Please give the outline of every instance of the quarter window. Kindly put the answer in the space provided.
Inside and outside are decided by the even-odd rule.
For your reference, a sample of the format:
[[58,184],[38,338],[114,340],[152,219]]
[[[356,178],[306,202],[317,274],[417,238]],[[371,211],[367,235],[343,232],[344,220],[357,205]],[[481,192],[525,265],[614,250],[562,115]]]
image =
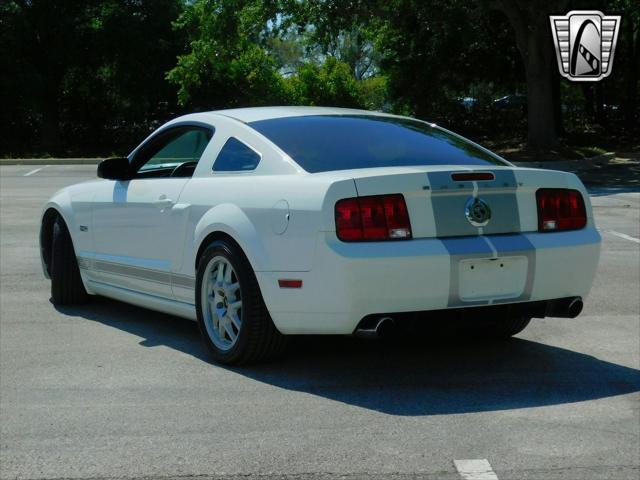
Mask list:
[[231,136],[225,143],[217,157],[213,167],[213,171],[250,171],[255,169],[258,165],[260,161],[260,155],[241,141]]

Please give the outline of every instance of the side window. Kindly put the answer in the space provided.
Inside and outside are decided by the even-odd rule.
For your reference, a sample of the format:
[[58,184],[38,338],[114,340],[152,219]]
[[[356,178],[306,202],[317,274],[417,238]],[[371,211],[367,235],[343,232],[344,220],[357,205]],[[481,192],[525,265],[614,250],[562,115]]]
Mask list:
[[181,169],[179,176],[191,176],[196,165],[213,135],[211,130],[199,127],[177,127],[158,135],[139,151],[134,161],[137,168],[137,176],[141,177],[160,176],[168,176],[180,165]]
[[234,137],[230,137],[225,143],[217,157],[213,167],[213,171],[247,171],[254,170],[258,165],[261,158],[259,154],[242,142]]

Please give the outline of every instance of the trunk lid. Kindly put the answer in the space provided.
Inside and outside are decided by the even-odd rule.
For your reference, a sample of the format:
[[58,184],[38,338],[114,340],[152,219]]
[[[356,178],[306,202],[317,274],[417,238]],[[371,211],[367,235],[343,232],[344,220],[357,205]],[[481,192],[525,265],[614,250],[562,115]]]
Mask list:
[[[575,176],[563,172],[507,167],[470,168],[466,167],[439,166],[435,167],[402,167],[355,170],[350,172],[356,186],[358,196],[400,193],[404,195],[409,213],[413,238],[448,237],[517,233],[537,230],[537,209],[535,191],[542,186],[560,188],[575,188]],[[491,173],[494,179],[474,181],[454,179],[454,174],[461,173]]]

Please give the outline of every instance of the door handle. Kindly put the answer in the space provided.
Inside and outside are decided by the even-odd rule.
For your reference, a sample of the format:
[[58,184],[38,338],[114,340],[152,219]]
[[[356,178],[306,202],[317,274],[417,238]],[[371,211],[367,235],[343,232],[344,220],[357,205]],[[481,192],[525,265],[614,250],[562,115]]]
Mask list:
[[174,202],[170,199],[165,196],[167,195],[161,195],[157,200],[152,203],[162,210],[169,207],[173,206]]

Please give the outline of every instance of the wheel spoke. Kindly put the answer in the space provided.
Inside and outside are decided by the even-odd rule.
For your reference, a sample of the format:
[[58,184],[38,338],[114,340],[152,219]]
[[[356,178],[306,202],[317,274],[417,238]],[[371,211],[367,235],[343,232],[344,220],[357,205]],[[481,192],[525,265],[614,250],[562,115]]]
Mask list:
[[241,324],[240,320],[238,316],[235,312],[230,312],[228,315],[228,317],[234,325],[238,331],[240,330]]
[[240,283],[236,282],[231,284],[227,287],[227,291],[234,294],[234,296],[239,289],[239,284]]
[[224,277],[224,281],[227,285],[231,283],[231,279],[233,271],[233,270],[230,265],[226,264],[225,265],[226,267]]
[[[212,316],[217,318],[217,305],[219,301],[218,297],[215,293],[211,293],[213,294],[208,295],[208,303],[211,309],[211,312]],[[213,285],[210,287],[213,288]]]
[[218,323],[218,333],[223,340],[225,337],[225,323],[223,318],[217,317]]
[[229,303],[228,306],[229,310],[236,311],[242,307],[242,301],[234,301],[236,302]]
[[211,320],[212,328],[216,330],[220,329],[219,328],[219,319],[214,308],[214,311],[213,309],[210,316]]
[[224,276],[224,269],[226,264],[221,262],[219,262],[217,270],[216,283],[221,284],[223,280]]
[[228,322],[224,322],[224,328],[231,342],[235,342],[237,335],[234,331],[232,327],[231,322],[227,321]]

